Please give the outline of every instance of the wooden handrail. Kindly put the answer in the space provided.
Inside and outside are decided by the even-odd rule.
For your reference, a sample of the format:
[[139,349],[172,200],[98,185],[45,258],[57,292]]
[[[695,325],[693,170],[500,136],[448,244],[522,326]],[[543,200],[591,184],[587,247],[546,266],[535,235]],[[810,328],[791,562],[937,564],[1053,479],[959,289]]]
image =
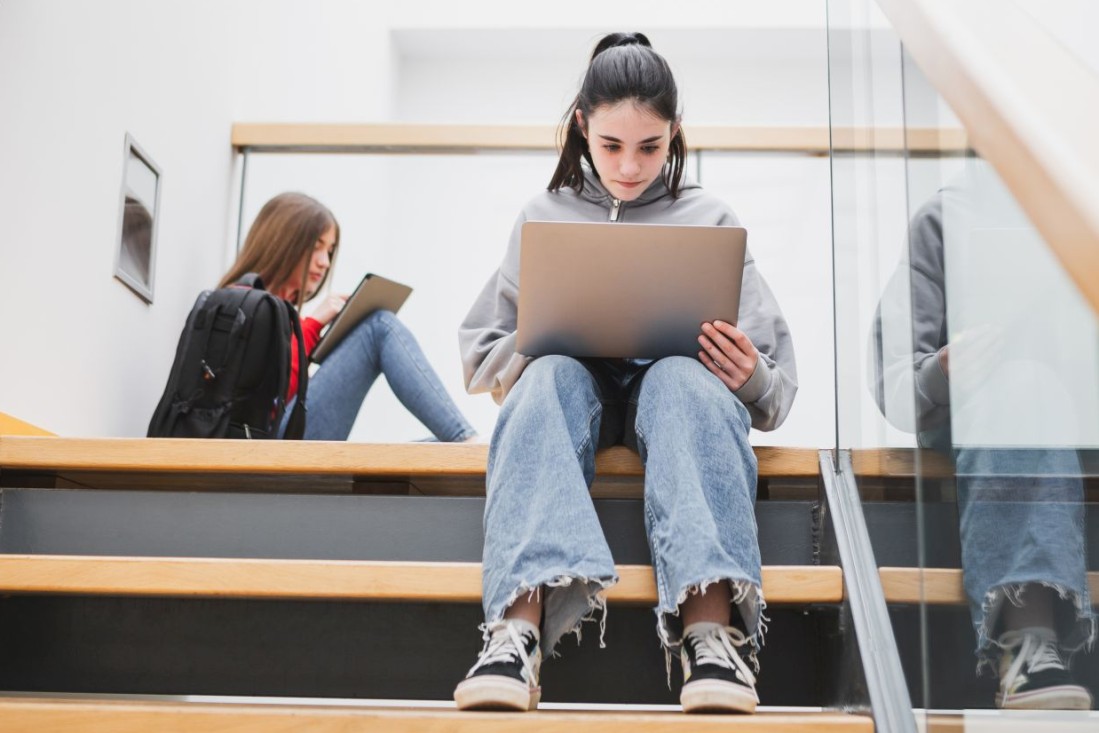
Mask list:
[[877,0],[917,64],[962,121],[975,149],[993,166],[1098,315],[1099,311],[1099,154],[1099,137],[1094,133],[1099,116],[1099,78],[1017,4],[991,0]]
[[[257,152],[336,152],[405,153],[555,150],[557,128],[550,125],[460,125],[377,123],[349,124],[327,123],[238,123],[233,124],[231,142],[236,149]],[[965,152],[967,142],[963,130],[928,128],[835,129],[830,140],[828,127],[765,127],[687,126],[685,130],[691,150],[714,151],[780,152],[827,155],[831,146],[837,151],[912,151],[947,154]]]
[[[474,563],[197,558],[125,557],[26,555],[0,555],[0,593],[217,597],[479,603],[481,599],[481,564]],[[838,566],[764,566],[763,571],[763,593],[769,604],[840,603],[843,598],[842,572]],[[658,597],[651,566],[624,565],[617,568],[621,580],[607,592],[608,602],[634,605],[653,605]]]

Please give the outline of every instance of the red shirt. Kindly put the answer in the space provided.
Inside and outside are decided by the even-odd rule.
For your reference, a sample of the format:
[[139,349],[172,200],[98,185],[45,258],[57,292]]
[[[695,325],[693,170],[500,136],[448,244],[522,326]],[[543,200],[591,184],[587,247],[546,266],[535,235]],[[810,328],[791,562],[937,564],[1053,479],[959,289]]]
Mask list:
[[[322,323],[311,317],[306,317],[301,320],[305,352],[307,356],[311,354],[319,341],[323,327]],[[297,394],[299,368],[297,339],[292,334],[290,347],[291,351],[291,365],[287,403]]]

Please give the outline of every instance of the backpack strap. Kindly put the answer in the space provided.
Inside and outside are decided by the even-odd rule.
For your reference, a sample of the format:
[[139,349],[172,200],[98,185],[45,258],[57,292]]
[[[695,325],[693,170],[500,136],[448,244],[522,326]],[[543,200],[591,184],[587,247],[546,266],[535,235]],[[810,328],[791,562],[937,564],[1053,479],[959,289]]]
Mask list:
[[180,363],[190,348],[193,335],[195,318],[201,311],[212,291],[206,290],[199,295],[194,306],[188,315],[178,343],[176,353],[165,391],[152,416],[147,433],[147,437],[172,437],[172,424],[171,415],[174,403],[179,401],[178,393],[180,388],[181,371],[174,366]]
[[304,434],[306,418],[306,401],[308,377],[308,365],[300,319],[296,309],[288,301],[282,301],[288,313],[292,326],[297,345],[298,355],[298,383],[296,399],[283,436],[284,439],[301,440]]
[[237,280],[235,284],[260,290],[266,290],[264,283],[258,273],[250,272],[243,275]]

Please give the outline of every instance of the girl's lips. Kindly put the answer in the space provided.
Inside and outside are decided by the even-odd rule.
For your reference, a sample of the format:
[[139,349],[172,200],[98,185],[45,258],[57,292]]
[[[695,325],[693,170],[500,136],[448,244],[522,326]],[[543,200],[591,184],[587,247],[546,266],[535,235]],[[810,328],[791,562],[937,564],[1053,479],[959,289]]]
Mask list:
[[634,182],[616,181],[617,184],[625,188],[634,188],[642,184],[640,181]]

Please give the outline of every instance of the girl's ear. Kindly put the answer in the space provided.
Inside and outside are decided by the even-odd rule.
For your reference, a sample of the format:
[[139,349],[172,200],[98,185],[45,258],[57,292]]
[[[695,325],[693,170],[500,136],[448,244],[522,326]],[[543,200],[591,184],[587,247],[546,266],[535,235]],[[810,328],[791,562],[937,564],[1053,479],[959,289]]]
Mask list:
[[578,126],[584,138],[587,139],[587,133],[583,115],[582,111],[579,109],[575,109],[575,118]]

